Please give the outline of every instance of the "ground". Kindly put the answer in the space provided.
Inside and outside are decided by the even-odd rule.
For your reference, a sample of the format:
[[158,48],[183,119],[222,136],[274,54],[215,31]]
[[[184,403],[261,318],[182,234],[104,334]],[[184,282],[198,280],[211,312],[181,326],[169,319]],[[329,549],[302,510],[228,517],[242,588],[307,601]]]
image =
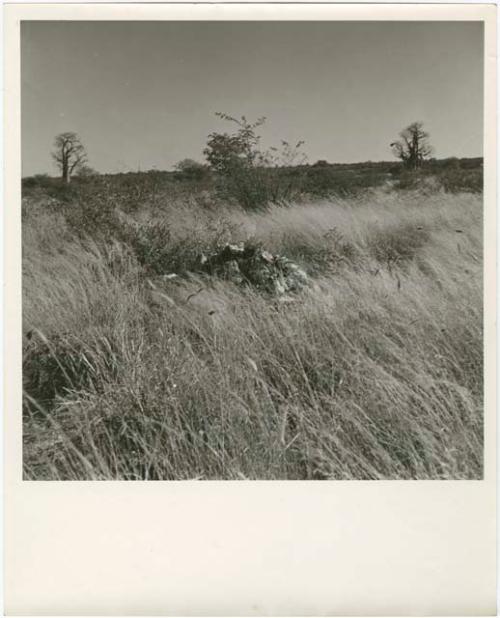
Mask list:
[[[206,194],[139,196],[119,206],[104,192],[50,196],[44,189],[25,194],[23,205],[23,274],[24,476],[28,479],[472,479],[482,478],[483,434],[482,269],[482,196],[478,193],[446,193],[439,186],[396,190],[388,185],[367,190],[354,196],[313,199],[251,212],[206,198]],[[206,272],[199,256],[212,254],[227,243],[256,247],[270,255],[284,256],[306,272],[309,285],[286,294],[286,300],[245,280],[235,280],[221,272]]]

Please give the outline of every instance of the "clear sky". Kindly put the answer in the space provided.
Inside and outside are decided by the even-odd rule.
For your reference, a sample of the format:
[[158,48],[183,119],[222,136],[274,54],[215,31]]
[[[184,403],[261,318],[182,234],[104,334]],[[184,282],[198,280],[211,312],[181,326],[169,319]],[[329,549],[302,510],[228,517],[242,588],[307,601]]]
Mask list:
[[101,172],[158,169],[169,169],[183,157],[203,161],[202,151],[209,132],[227,128],[213,113],[219,111],[252,119],[265,115],[268,120],[262,131],[265,146],[302,139],[310,163],[322,158],[332,162],[391,160],[390,142],[412,121],[422,120],[430,133],[436,156],[482,156],[483,96],[483,30],[481,22],[62,22],[22,22],[22,174],[56,173],[50,155],[54,136],[63,131],[77,131],[88,151],[90,165]]

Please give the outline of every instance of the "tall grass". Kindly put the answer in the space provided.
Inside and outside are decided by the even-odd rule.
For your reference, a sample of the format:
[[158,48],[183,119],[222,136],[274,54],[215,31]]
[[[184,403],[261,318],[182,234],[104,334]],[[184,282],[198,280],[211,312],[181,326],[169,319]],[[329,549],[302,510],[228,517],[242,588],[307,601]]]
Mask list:
[[[483,412],[482,407],[482,198],[470,194],[422,196],[380,193],[361,198],[279,208],[253,214],[236,211],[195,213],[190,236],[175,204],[159,213],[123,221],[114,239],[77,235],[58,213],[31,214],[24,222],[24,474],[27,479],[464,479],[482,477]],[[172,280],[161,276],[181,266],[167,256],[180,251],[191,257],[222,240],[254,240],[301,263],[311,275],[311,287],[286,302],[264,297],[255,290],[197,272],[195,257],[183,276]],[[141,230],[158,224],[170,230],[161,268],[148,267],[129,230]]]

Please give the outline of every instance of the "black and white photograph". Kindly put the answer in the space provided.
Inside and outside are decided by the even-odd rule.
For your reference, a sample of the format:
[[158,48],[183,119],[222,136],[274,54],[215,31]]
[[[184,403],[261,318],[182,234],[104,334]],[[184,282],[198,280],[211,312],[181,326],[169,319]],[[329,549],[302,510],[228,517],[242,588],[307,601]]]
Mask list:
[[3,427],[3,609],[6,616],[492,616],[497,612],[497,265],[498,218],[497,173],[497,7],[491,4],[240,2],[112,3],[7,3],[4,9],[3,124]]
[[233,481],[480,480],[484,474],[483,226],[484,21],[46,21],[23,20],[20,27],[22,198],[22,462],[25,481]]

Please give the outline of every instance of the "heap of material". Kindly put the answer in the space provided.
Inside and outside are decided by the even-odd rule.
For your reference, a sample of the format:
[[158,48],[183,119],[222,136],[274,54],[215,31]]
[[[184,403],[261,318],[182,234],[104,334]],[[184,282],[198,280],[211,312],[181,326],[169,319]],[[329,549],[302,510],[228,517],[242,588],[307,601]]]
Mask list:
[[209,256],[202,255],[201,261],[204,271],[219,276],[238,284],[250,284],[262,291],[279,296],[291,292],[297,291],[309,284],[309,279],[306,273],[294,262],[283,256],[272,254],[255,245],[237,245],[227,244]]

